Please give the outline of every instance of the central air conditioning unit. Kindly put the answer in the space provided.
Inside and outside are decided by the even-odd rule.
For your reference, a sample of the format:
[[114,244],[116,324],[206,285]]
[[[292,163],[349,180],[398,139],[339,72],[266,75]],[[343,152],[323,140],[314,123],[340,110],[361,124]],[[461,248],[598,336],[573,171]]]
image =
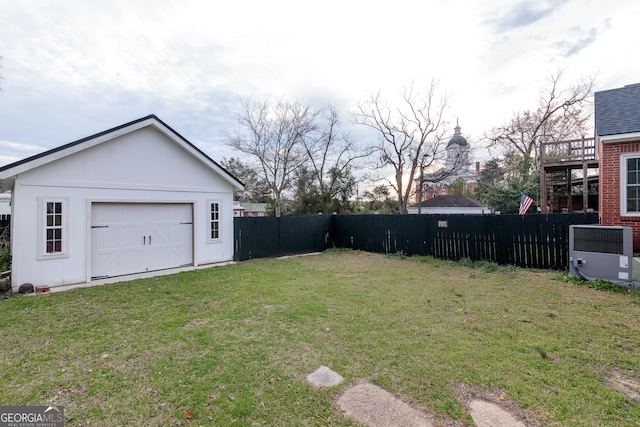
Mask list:
[[636,279],[634,272],[634,265],[636,265],[636,275],[640,275],[640,262],[633,259],[633,236],[631,227],[594,225],[569,225],[569,248],[570,254],[569,273],[570,277],[581,277],[588,280],[600,279],[631,286]]

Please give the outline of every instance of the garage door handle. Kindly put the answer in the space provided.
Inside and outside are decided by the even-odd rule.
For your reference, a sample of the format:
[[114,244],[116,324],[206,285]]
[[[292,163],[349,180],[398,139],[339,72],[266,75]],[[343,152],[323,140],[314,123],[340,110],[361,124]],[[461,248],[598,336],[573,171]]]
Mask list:
[[151,243],[151,236],[149,236],[149,246]]
[[146,236],[143,236],[143,245],[146,245]]

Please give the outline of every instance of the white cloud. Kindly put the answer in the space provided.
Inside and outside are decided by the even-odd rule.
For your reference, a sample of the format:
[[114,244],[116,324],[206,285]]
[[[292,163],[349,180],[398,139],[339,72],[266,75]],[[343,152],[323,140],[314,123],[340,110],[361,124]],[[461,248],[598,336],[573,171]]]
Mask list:
[[35,141],[46,150],[154,112],[191,141],[198,141],[216,161],[225,137],[236,124],[234,117],[238,96],[269,93],[319,104],[333,103],[348,124],[348,112],[371,91],[381,90],[394,95],[413,80],[427,82],[434,76],[451,96],[448,120],[459,118],[464,135],[479,140],[483,131],[508,119],[513,111],[536,107],[536,98],[550,72],[566,67],[568,83],[583,75],[599,73],[598,88],[608,88],[636,82],[640,60],[636,58],[640,39],[633,33],[640,16],[640,5],[633,1],[575,0],[514,3],[508,0],[440,1],[398,0],[394,2],[353,0],[343,1],[244,0],[233,2],[190,1],[62,0],[18,2],[0,0],[3,23],[0,27],[0,56],[4,56],[0,98],[0,139],[8,141]]

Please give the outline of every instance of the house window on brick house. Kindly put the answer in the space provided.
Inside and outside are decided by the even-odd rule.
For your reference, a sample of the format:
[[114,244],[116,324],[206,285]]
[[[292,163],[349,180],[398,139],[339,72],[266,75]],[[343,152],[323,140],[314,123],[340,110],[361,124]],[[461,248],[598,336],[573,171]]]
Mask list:
[[621,156],[620,168],[621,172],[620,182],[621,184],[620,192],[621,212],[622,215],[640,215],[640,152],[632,154]]

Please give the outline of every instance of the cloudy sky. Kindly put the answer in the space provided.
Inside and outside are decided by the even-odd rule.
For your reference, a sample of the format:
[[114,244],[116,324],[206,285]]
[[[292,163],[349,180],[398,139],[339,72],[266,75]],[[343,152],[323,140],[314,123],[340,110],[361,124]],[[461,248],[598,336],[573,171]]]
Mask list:
[[[215,160],[234,155],[223,141],[237,126],[235,115],[241,97],[269,94],[322,106],[331,104],[341,113],[344,128],[352,127],[350,113],[370,93],[380,90],[391,97],[411,82],[426,83],[435,77],[451,99],[445,116],[452,124],[459,117],[463,135],[479,146],[483,132],[506,121],[513,112],[535,108],[538,94],[551,73],[563,68],[567,85],[585,75],[596,75],[596,91],[640,82],[640,38],[636,30],[640,17],[640,3],[636,0],[393,0],[296,0],[226,0],[0,0],[0,76],[0,166],[154,113]],[[369,135],[356,129],[363,145]]]

